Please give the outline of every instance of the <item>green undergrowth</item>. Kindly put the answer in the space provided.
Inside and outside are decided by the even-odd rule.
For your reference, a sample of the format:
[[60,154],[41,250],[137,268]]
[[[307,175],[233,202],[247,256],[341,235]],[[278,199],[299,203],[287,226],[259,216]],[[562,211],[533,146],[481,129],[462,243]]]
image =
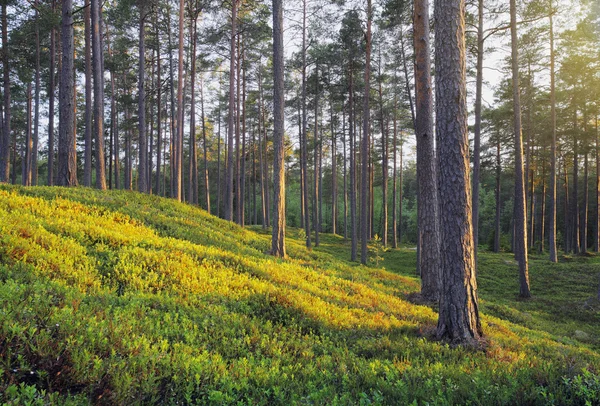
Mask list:
[[123,191],[102,192],[80,188],[24,188],[1,185],[0,194],[0,401],[9,404],[420,404],[439,405],[462,404],[599,404],[600,396],[599,309],[591,299],[597,286],[597,258],[575,259],[552,266],[542,258],[532,258],[533,300],[519,302],[516,297],[517,269],[509,255],[480,253],[479,282],[486,344],[481,348],[456,348],[433,338],[437,317],[436,309],[411,303],[408,298],[420,288],[414,273],[415,252],[409,247],[387,251],[375,249],[382,262],[366,267],[348,262],[349,245],[339,236],[322,235],[322,246],[306,251],[301,231],[289,230],[287,260],[269,257],[269,234],[257,228],[244,229],[216,218],[199,209],[170,200]]

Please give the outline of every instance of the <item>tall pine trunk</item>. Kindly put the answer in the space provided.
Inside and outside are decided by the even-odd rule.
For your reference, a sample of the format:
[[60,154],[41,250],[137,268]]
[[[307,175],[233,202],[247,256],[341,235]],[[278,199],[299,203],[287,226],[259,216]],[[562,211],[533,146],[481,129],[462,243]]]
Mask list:
[[369,105],[370,87],[370,79],[371,37],[371,32],[372,10],[371,0],[367,0],[367,20],[366,43],[365,69],[364,76],[363,116],[363,133],[361,151],[362,166],[361,171],[362,179],[361,190],[361,264],[366,265],[368,261],[368,245],[370,227],[369,226],[370,209],[369,200],[369,166],[370,128],[370,109]]
[[39,4],[38,0],[35,0],[34,4],[36,9],[36,26],[35,30],[36,46],[36,57],[35,80],[34,112],[33,127],[32,168],[31,167],[32,177],[31,184],[35,186],[38,184],[38,157],[39,135],[39,118],[40,96],[40,47],[39,24],[39,13],[37,9]]
[[91,15],[92,13],[90,0],[86,0],[84,7],[84,48],[85,92],[84,127],[84,162],[83,185],[87,187],[91,187],[92,177],[92,146],[93,140],[92,136],[93,124],[93,101],[92,56],[92,51],[93,47],[91,43]]
[[[75,115],[74,62],[74,44],[73,25],[72,0],[62,0],[61,44],[62,50],[61,75],[59,93],[59,130],[58,163],[57,184],[60,186],[77,186],[77,170],[75,128]],[[9,115],[7,115],[5,121],[9,121]],[[6,99],[6,89],[5,91],[5,101]]]
[[469,148],[467,123],[466,84],[465,9],[464,0],[435,0],[436,96],[436,131],[439,136],[440,200],[441,256],[442,284],[437,331],[438,337],[447,339],[455,343],[472,344],[482,336],[482,332],[479,318],[473,234],[471,218],[472,214],[469,175]]
[[197,150],[196,127],[196,62],[197,32],[197,17],[196,12],[194,9],[190,23],[191,57],[190,88],[190,142],[190,148],[189,152],[190,156],[189,191],[189,201],[196,206],[199,202],[198,193],[198,165]]
[[106,189],[105,159],[104,146],[104,65],[102,33],[102,22],[100,0],[92,0],[92,46],[93,50],[92,63],[94,82],[94,123],[93,132],[95,147],[95,158],[96,188],[102,190]]
[[274,148],[274,205],[273,220],[271,253],[275,256],[280,257],[285,257],[286,253],[285,248],[285,188],[284,153],[284,107],[285,103],[284,88],[284,60],[283,37],[283,9],[282,0],[273,0],[273,61],[274,83],[274,134],[273,138]]
[[206,122],[204,106],[204,83],[203,78],[201,75],[200,82],[201,113],[202,125],[203,149],[203,172],[205,195],[205,207],[208,213],[211,213],[210,194],[209,176],[208,165],[208,150],[206,132]]
[[228,139],[227,162],[226,176],[225,205],[225,219],[233,222],[233,210],[234,212],[233,202],[234,166],[233,141],[235,129],[235,101],[236,43],[237,30],[236,26],[237,20],[237,0],[232,0],[231,13],[231,27],[230,50],[229,90],[228,121]]
[[307,46],[307,0],[303,0],[302,35],[302,93],[301,97],[302,101],[302,130],[301,139],[302,157],[301,162],[302,170],[304,175],[302,184],[304,199],[304,223],[306,239],[306,244],[307,248],[311,249],[311,237],[309,213],[308,174],[308,166],[307,162],[308,158],[307,121],[308,120],[307,113],[307,64],[306,60]]
[[[348,74],[349,78],[349,123],[350,165],[350,211],[351,245],[351,261],[356,261],[357,259],[358,232],[357,227],[357,189],[356,182],[357,178],[356,171],[356,140],[354,124],[355,120],[354,107],[354,83],[353,64],[351,59],[349,66],[349,70]],[[353,58],[352,54],[349,58]]]
[[[49,100],[48,121],[48,169],[47,184],[51,187],[54,183],[55,139],[54,131],[55,107],[55,75],[56,53],[56,31],[54,25],[53,25],[50,31],[50,46],[49,81],[48,96]],[[56,0],[52,0],[52,12],[54,13],[56,4]],[[0,164],[0,174],[2,170],[1,163]],[[2,159],[0,156],[0,162]],[[2,177],[0,176],[0,182]]]
[[32,182],[32,149],[33,145],[32,136],[31,115],[32,105],[32,86],[29,82],[27,86],[26,121],[26,127],[25,150],[24,156],[22,162],[22,186],[31,186]]
[[157,79],[156,77],[157,85],[156,91],[157,105],[157,165],[155,187],[157,195],[161,195],[161,178],[162,150],[162,107],[162,88],[161,65],[160,37],[160,33],[158,27],[158,20],[157,13],[155,13],[155,20],[154,22],[156,30],[157,45],[157,62],[156,71]]
[[315,233],[315,247],[319,246],[320,242],[320,230],[321,224],[320,220],[321,216],[320,211],[320,198],[319,200],[320,192],[320,168],[319,164],[320,158],[320,150],[321,146],[319,138],[319,64],[317,61],[315,73],[316,77],[315,92],[315,104],[314,131],[313,136],[314,140],[313,151],[313,198],[313,226]]
[[479,240],[479,186],[480,176],[481,122],[482,100],[483,74],[483,60],[484,48],[483,25],[483,19],[484,5],[483,0],[478,0],[478,20],[477,43],[476,91],[475,108],[474,142],[473,157],[473,233],[475,255],[475,266],[477,267],[478,248]]
[[11,100],[10,77],[10,67],[9,63],[10,57],[10,51],[8,45],[8,27],[7,2],[2,2],[2,42],[3,46],[2,50],[3,62],[3,88],[4,116],[2,132],[1,136],[2,138],[0,153],[0,182],[8,182],[10,174],[10,159],[11,127]]
[[512,79],[512,85],[514,118],[515,166],[515,192],[514,196],[515,232],[515,252],[516,258],[519,264],[520,284],[520,296],[526,298],[531,296],[529,284],[528,263],[527,230],[525,187],[525,182],[523,170],[523,147],[521,117],[520,92],[519,85],[518,58],[518,42],[516,22],[516,0],[510,0],[511,28]]
[[555,78],[555,64],[554,41],[553,18],[554,11],[552,9],[554,1],[550,0],[549,26],[550,42],[550,90],[551,112],[551,121],[552,133],[551,146],[550,185],[549,216],[548,235],[549,233],[549,256],[551,261],[555,263],[558,262],[556,237],[557,205],[557,150],[556,113]]
[[[421,293],[424,299],[432,301],[438,301],[440,294],[440,256],[439,249],[440,243],[438,219],[438,194],[433,125],[433,101],[431,81],[431,72],[429,30],[429,0],[416,0],[414,8],[414,31],[416,94],[416,125],[415,130],[417,145],[417,180],[418,184],[417,199],[417,241],[418,257],[417,270],[421,277],[422,282]],[[458,15],[453,15],[446,10],[442,17],[464,18]],[[457,106],[452,110],[459,114],[463,106]],[[460,44],[456,44],[457,49],[453,50],[458,56]],[[458,68],[448,66],[452,73]],[[460,84],[459,77],[451,77]],[[446,131],[446,127],[439,127],[438,132],[442,129]],[[454,132],[460,131],[461,127],[457,127]],[[457,0],[452,2],[459,4]]]
[[500,137],[498,136],[496,140],[496,176],[495,199],[495,223],[494,246],[494,252],[498,253],[500,251],[501,223],[501,200],[501,156],[500,151],[501,153]]
[[177,130],[174,139],[174,168],[173,172],[174,182],[174,198],[179,201],[183,201],[182,181],[183,169],[182,160],[183,154],[181,150],[183,145],[184,115],[184,87],[183,89],[184,75],[183,69],[184,61],[184,12],[185,0],[179,0],[179,35],[178,58],[178,77],[177,100]]
[[[148,165],[146,127],[145,83],[145,16],[146,12],[143,2],[139,2],[139,42],[138,65],[138,148],[139,146],[138,187],[140,192],[145,193],[149,192]],[[184,32],[180,32],[181,37]]]
[[398,109],[397,100],[397,95],[395,92],[394,95],[393,127],[393,167],[392,202],[392,248],[398,248],[398,236],[397,229],[398,225],[397,216],[397,148],[397,107]]

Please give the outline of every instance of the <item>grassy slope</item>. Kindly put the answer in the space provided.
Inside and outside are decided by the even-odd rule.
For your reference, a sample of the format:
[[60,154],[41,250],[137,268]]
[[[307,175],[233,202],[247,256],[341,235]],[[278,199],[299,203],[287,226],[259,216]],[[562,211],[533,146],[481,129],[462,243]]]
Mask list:
[[169,200],[120,191],[102,193],[86,189],[0,187],[0,401],[31,400],[40,403],[142,403],[357,404],[404,404],[413,402],[435,404],[580,404],[600,402],[600,313],[594,295],[599,267],[596,258],[576,259],[555,266],[534,256],[531,271],[534,300],[517,302],[517,269],[509,255],[481,254],[479,278],[484,331],[489,339],[485,350],[454,348],[430,338],[438,316],[433,308],[410,304],[405,298],[420,287],[413,275],[415,252],[408,248],[383,253],[385,270],[347,263],[348,248],[340,237],[324,236],[322,246],[309,254],[293,229],[288,240],[290,259],[282,262],[266,255],[270,237],[259,230],[243,230],[195,208]]

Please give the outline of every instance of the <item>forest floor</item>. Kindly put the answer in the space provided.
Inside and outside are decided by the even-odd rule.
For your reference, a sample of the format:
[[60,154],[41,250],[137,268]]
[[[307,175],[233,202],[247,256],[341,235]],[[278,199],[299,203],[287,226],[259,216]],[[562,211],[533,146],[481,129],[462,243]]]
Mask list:
[[427,404],[431,405],[600,404],[600,304],[596,298],[600,268],[600,256],[562,257],[558,264],[551,264],[544,256],[530,256],[532,300],[518,300],[518,268],[511,254],[480,251],[478,274],[480,305],[485,341],[479,348],[460,348],[435,340],[436,307],[411,303],[420,285],[414,274],[416,253],[410,246],[388,251],[373,245],[372,255],[379,258],[367,267],[349,262],[349,243],[340,237],[322,234],[320,247],[306,251],[301,230],[291,229],[288,234],[288,260],[269,257],[270,235],[259,227],[240,228],[188,205],[161,198],[122,191],[101,192],[82,188],[25,188],[0,185],[0,404]]

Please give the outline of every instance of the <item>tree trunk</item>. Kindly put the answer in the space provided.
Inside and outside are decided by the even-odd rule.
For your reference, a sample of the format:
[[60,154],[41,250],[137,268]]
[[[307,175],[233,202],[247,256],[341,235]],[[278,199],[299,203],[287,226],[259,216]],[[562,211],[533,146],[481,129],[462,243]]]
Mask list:
[[571,223],[572,229],[571,233],[572,243],[572,249],[574,254],[580,254],[580,244],[581,244],[579,232],[580,227],[579,216],[579,194],[578,189],[579,183],[578,174],[579,170],[578,165],[579,151],[578,153],[577,128],[577,113],[575,109],[574,114],[574,137],[573,144],[574,142],[573,151],[573,178],[571,208]]
[[511,28],[512,75],[513,87],[514,132],[515,142],[515,191],[514,198],[515,226],[515,252],[517,260],[519,264],[520,280],[520,297],[527,298],[531,296],[529,284],[528,265],[527,228],[525,189],[525,183],[523,171],[523,150],[520,97],[518,63],[518,41],[516,25],[516,0],[510,0]]
[[[421,293],[424,299],[432,301],[438,301],[440,294],[440,257],[439,250],[440,242],[438,220],[438,196],[433,125],[433,101],[431,81],[431,70],[429,36],[429,0],[417,0],[414,7],[414,29],[416,93],[416,126],[415,130],[417,143],[417,179],[418,185],[417,200],[418,232],[417,247],[419,254],[419,261],[417,265],[417,271],[421,275],[422,283]],[[460,53],[458,47],[463,44],[456,44],[457,49],[452,52]],[[448,18],[451,14],[446,10],[444,17]],[[456,70],[458,68],[449,66],[448,69]],[[458,126],[454,132],[460,131]],[[452,78],[457,81],[461,78]]]
[[563,161],[564,187],[565,190],[564,195],[564,238],[563,236],[564,244],[564,251],[567,255],[571,250],[572,239],[571,236],[571,223],[572,219],[570,217],[570,194],[569,189],[568,174],[566,162],[566,154]]
[[231,8],[231,29],[230,52],[229,90],[228,123],[228,140],[227,163],[226,188],[225,195],[225,219],[233,222],[233,196],[234,166],[233,143],[235,128],[235,99],[236,45],[237,27],[236,29],[237,17],[237,8],[238,0],[233,0]]
[[[351,59],[349,66],[349,70],[348,74],[349,78],[349,123],[350,165],[350,205],[351,251],[351,261],[357,261],[358,230],[357,229],[357,191],[356,182],[357,178],[356,171],[356,155],[355,150],[356,144],[356,140],[354,124],[354,82],[353,63]],[[349,58],[353,58],[352,54]]]
[[182,159],[183,156],[182,151],[183,142],[184,118],[184,90],[183,86],[184,78],[184,73],[183,69],[184,61],[184,12],[185,0],[179,0],[179,35],[178,58],[178,76],[177,99],[177,130],[174,139],[174,168],[173,172],[174,182],[174,198],[179,201],[183,201],[182,184],[182,175],[183,170]]
[[[539,239],[538,254],[543,254],[545,242],[546,210],[546,162],[544,157],[542,165],[542,183],[540,200],[541,210],[539,223],[540,227]],[[545,154],[545,147],[544,149],[544,156]]]
[[399,194],[398,207],[399,205],[398,212],[399,210],[398,217],[398,244],[401,244],[402,240],[402,230],[403,200],[403,146],[402,129],[400,132],[400,137],[399,141],[400,145],[399,150],[400,148],[399,175]]
[[209,181],[208,160],[207,153],[208,155],[208,150],[206,134],[206,121],[204,107],[204,94],[203,90],[204,83],[203,78],[201,75],[200,84],[201,112],[202,125],[203,147],[203,158],[204,166],[203,170],[204,174],[205,203],[205,207],[208,213],[211,213],[210,194]]
[[345,112],[344,100],[342,100],[342,132],[343,154],[343,185],[344,207],[344,212],[343,216],[344,220],[344,240],[346,240],[348,235],[347,214],[348,216],[348,203],[347,180],[347,144],[348,140],[346,137],[346,116]]
[[307,117],[307,80],[306,75],[307,65],[306,61],[307,43],[307,0],[303,0],[302,45],[302,124],[302,132],[301,141],[302,155],[301,164],[304,175],[302,189],[303,187],[304,201],[304,223],[306,239],[306,244],[307,248],[311,249],[311,236],[309,214],[309,201],[308,186],[309,182],[308,177],[308,162]]
[[198,165],[197,150],[196,127],[196,100],[195,96],[196,92],[196,63],[197,33],[197,19],[196,10],[194,10],[190,21],[191,51],[190,94],[191,92],[190,103],[190,148],[189,152],[190,156],[189,191],[189,201],[194,205],[198,205],[199,201],[198,194]]
[[368,163],[370,142],[369,138],[370,134],[370,109],[369,105],[370,87],[370,70],[371,48],[371,29],[372,11],[371,0],[367,0],[367,16],[366,49],[364,83],[365,88],[363,99],[363,133],[361,151],[362,166],[361,203],[361,264],[366,265],[368,261],[368,239],[370,227],[368,223],[370,210],[369,209],[369,170]]
[[[469,149],[467,121],[466,90],[466,60],[464,16],[465,10],[464,0],[436,0],[435,5],[436,93],[436,129],[440,142],[439,146],[440,190],[441,250],[442,287],[441,291],[437,332],[438,337],[462,344],[472,344],[482,336],[478,310],[477,290],[472,222],[471,198],[469,187]],[[427,251],[431,251],[431,247],[427,247]],[[420,9],[426,11],[427,7]],[[433,138],[430,132],[429,138]]]
[[[75,130],[74,79],[74,42],[73,27],[72,0],[62,0],[62,7],[61,42],[62,52],[61,75],[59,93],[59,132],[58,165],[57,184],[60,186],[77,186],[77,170]],[[9,121],[9,115],[7,115],[5,121]],[[5,91],[5,101],[6,99],[6,89]]]
[[84,162],[83,185],[87,187],[91,187],[92,177],[92,151],[93,107],[92,91],[93,93],[92,64],[91,56],[93,47],[91,43],[91,15],[92,13],[90,0],[86,0],[84,6],[84,39],[85,89],[84,133]]
[[496,143],[496,176],[495,199],[495,223],[494,246],[494,252],[500,252],[500,244],[501,230],[500,226],[501,212],[501,157],[500,153],[501,149],[500,140],[498,136]]
[[331,96],[330,105],[330,112],[331,134],[331,154],[332,188],[331,231],[333,235],[337,234],[337,160],[336,143],[337,143],[335,130],[334,126],[333,101],[333,96]]
[[594,251],[600,252],[600,131],[598,131],[598,112],[596,112],[596,234],[595,238]]
[[268,144],[267,125],[265,108],[264,103],[264,96],[262,93],[262,87],[259,83],[259,93],[261,93],[261,106],[262,125],[264,144],[264,181],[265,185],[264,190],[264,200],[265,212],[264,223],[266,227],[270,227],[270,212],[271,208],[270,204],[269,185],[269,177],[268,154]]
[[479,240],[479,193],[480,171],[481,118],[482,102],[483,68],[484,41],[483,32],[483,19],[484,7],[483,0],[478,0],[478,20],[477,43],[477,60],[475,112],[474,138],[473,161],[473,234],[475,254],[475,267],[477,267],[478,250]]
[[157,163],[155,187],[157,196],[161,194],[161,182],[162,146],[162,87],[161,68],[160,33],[158,27],[158,20],[157,13],[155,13],[155,19],[154,24],[156,29],[157,45],[157,65],[156,69],[157,81],[156,95],[157,101]]
[[[54,25],[53,25],[50,31],[50,53],[49,76],[49,86],[48,93],[49,103],[48,134],[48,173],[47,182],[48,186],[53,186],[54,182],[54,176],[55,140],[54,133],[55,99],[55,75],[56,53],[56,37]],[[56,1],[52,0],[52,11],[54,14]],[[2,181],[1,171],[2,172],[1,163],[2,159],[0,156],[0,181]]]
[[398,109],[397,100],[397,95],[398,94],[394,93],[394,101],[393,124],[393,174],[392,197],[392,248],[398,248],[398,236],[397,229],[398,225],[397,214],[397,107]]
[[316,77],[315,98],[315,112],[314,131],[313,136],[314,140],[313,159],[313,218],[313,226],[315,233],[315,247],[318,247],[320,243],[320,238],[319,234],[321,225],[320,220],[320,206],[319,202],[320,190],[320,168],[319,164],[320,156],[320,151],[321,145],[319,141],[319,120],[318,122],[319,114],[319,64],[317,61],[315,73]]
[[304,202],[305,198],[303,184],[304,186],[304,179],[305,175],[304,173],[303,162],[304,158],[302,144],[303,140],[302,133],[302,114],[301,97],[298,93],[298,127],[299,149],[299,165],[300,185],[299,189],[300,193],[300,228],[304,230]]
[[552,10],[554,0],[550,0],[549,28],[550,40],[550,79],[551,83],[550,90],[551,112],[551,122],[552,132],[551,151],[550,186],[549,215],[549,254],[551,262],[558,263],[556,235],[557,180],[556,181],[557,167],[556,161],[557,156],[556,110],[555,79],[555,64],[554,41],[553,18],[554,10]]
[[382,141],[383,152],[382,161],[382,212],[381,239],[383,247],[387,247],[388,243],[388,136],[384,118],[384,112],[381,69],[381,55],[379,61],[379,90],[380,118],[380,122]]
[[416,128],[416,117],[412,94],[410,86],[410,80],[409,76],[407,59],[405,53],[404,39],[404,35],[402,25],[400,28],[400,35],[401,55],[403,63],[403,69],[405,80],[406,93],[408,97],[410,108],[412,123],[414,128]]
[[28,83],[27,90],[26,127],[25,150],[24,156],[22,162],[22,186],[32,186],[32,146],[33,148],[32,133],[31,117],[32,107],[32,87],[31,83]]
[[100,0],[92,0],[91,4],[92,8],[92,45],[93,51],[92,60],[94,83],[94,126],[93,131],[95,147],[96,188],[102,190],[106,190],[105,158],[104,147],[104,72],[102,30],[102,24]]
[[238,33],[236,50],[237,54],[236,73],[236,92],[235,125],[235,165],[234,170],[235,174],[234,183],[234,206],[235,210],[234,219],[240,225],[242,225],[241,221],[242,217],[241,213],[242,201],[243,197],[241,194],[241,178],[242,178],[240,165],[241,159],[240,154],[241,150],[240,127],[241,122],[240,118],[241,106],[241,66],[243,62],[242,60],[241,40],[242,32]]
[[[246,93],[246,79],[245,56],[245,45],[242,53],[242,57],[240,64],[242,83],[241,88],[242,92],[241,99],[238,103],[238,107],[241,102],[241,121],[240,125],[241,129],[241,160],[240,164],[239,189],[240,198],[239,203],[239,223],[243,228],[245,224],[245,191],[246,169]],[[239,89],[238,94],[239,96]]]
[[39,116],[40,94],[40,48],[39,25],[39,13],[37,9],[39,2],[35,0],[34,4],[36,9],[35,15],[36,21],[35,35],[36,41],[36,57],[35,80],[34,120],[33,125],[34,126],[33,133],[32,165],[31,170],[32,177],[31,184],[35,186],[38,184],[38,162],[39,128]]
[[274,205],[271,254],[278,257],[286,257],[285,244],[285,181],[284,158],[284,124],[285,119],[284,114],[285,99],[284,92],[284,59],[283,36],[283,9],[282,0],[273,0],[273,61],[274,83],[274,134],[273,138],[274,148]]
[[3,47],[2,49],[3,63],[4,109],[4,117],[2,133],[2,140],[0,152],[0,182],[8,182],[10,174],[10,159],[11,127],[11,100],[10,77],[10,64],[9,66],[10,54],[8,43],[8,29],[7,2],[2,2],[2,41]]
[[[587,146],[586,144],[584,152],[584,168],[583,191],[583,198],[582,207],[580,211],[580,247],[581,245],[580,253],[584,254],[587,253],[587,223],[588,219],[589,189],[588,185],[589,179],[589,164]],[[587,133],[587,129],[584,129],[584,132]]]
[[[146,13],[144,5],[140,1],[139,8],[139,39],[138,70],[138,141],[139,148],[138,187],[141,193],[147,193],[149,184],[147,177],[148,173],[147,150],[146,125],[145,87],[145,19]],[[183,32],[180,30],[180,36],[183,37]]]

